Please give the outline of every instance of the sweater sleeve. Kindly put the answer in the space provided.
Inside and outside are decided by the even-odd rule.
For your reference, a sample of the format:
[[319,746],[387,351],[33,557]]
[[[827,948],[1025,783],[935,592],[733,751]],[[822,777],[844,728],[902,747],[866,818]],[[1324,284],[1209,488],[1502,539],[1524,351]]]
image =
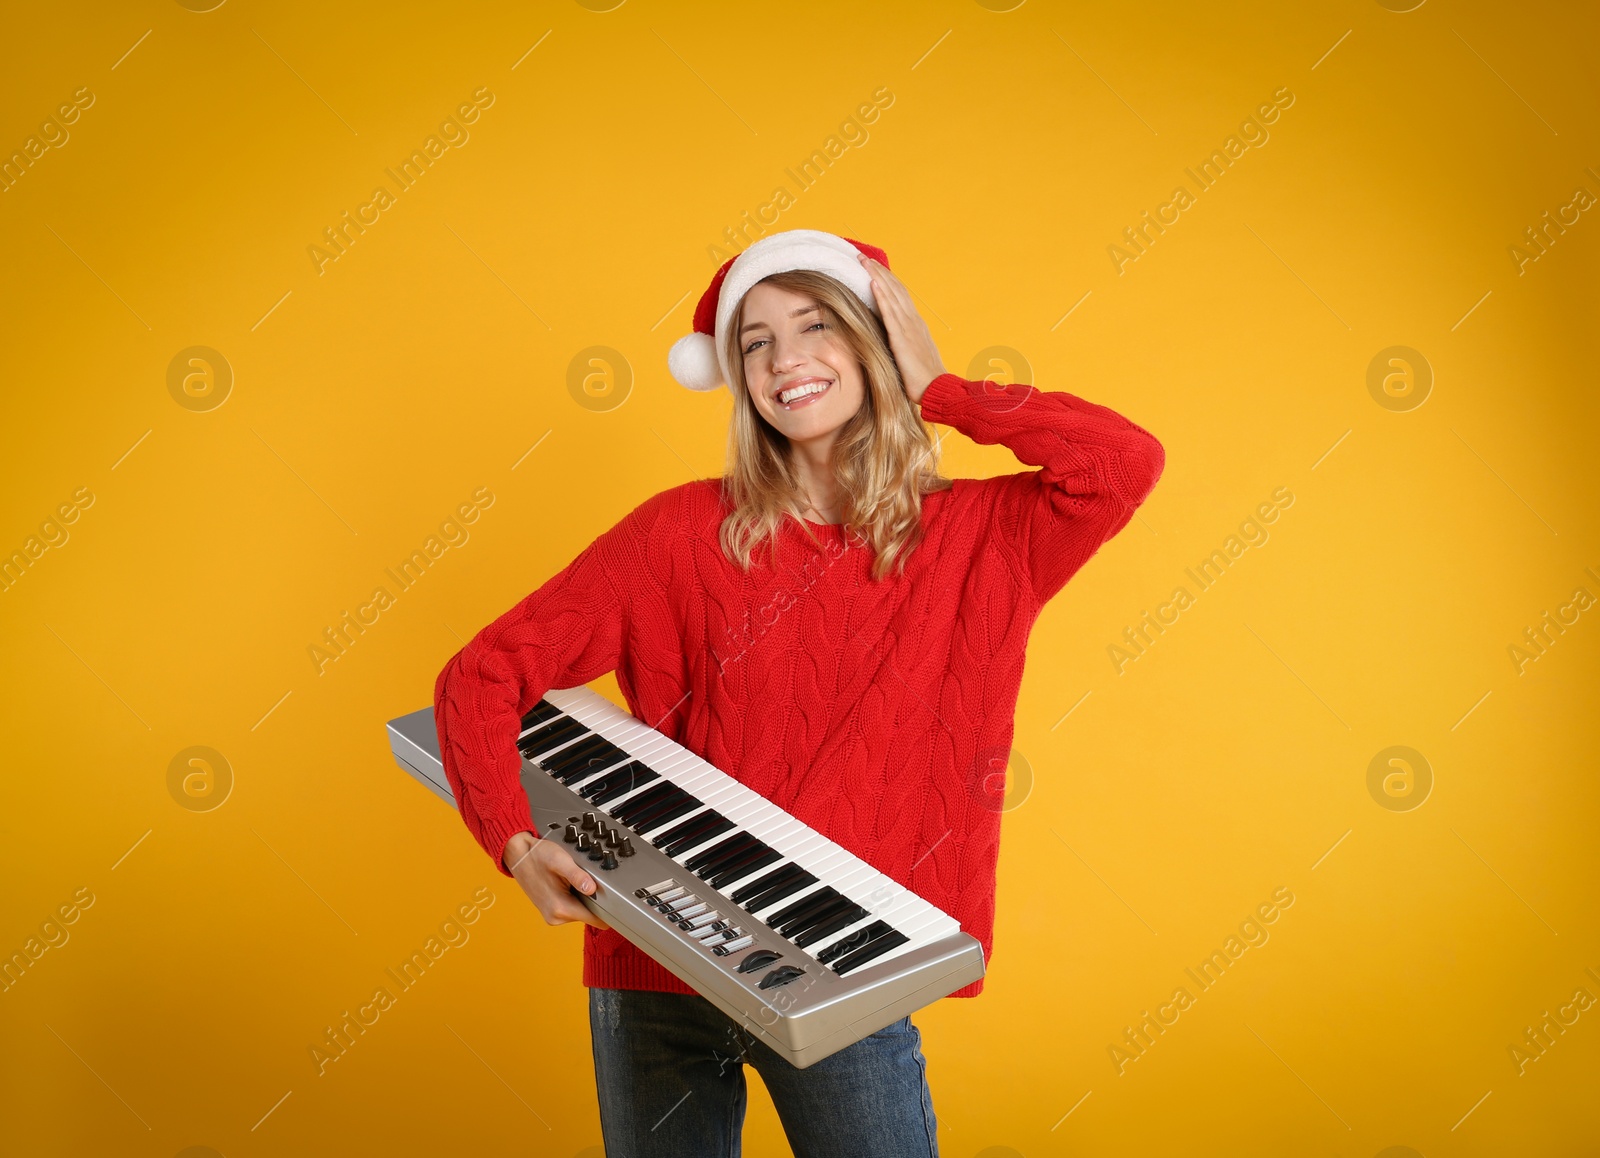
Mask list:
[[627,577],[644,573],[645,513],[652,503],[646,503],[591,543],[564,569],[478,633],[439,673],[434,688],[434,715],[443,766],[466,826],[504,876],[511,876],[502,861],[508,838],[525,829],[539,836],[521,780],[521,760],[515,744],[523,714],[551,688],[578,686],[615,669],[621,661],[628,621]]
[[921,400],[922,416],[930,421],[951,426],[981,444],[1004,444],[1021,461],[1042,469],[995,479],[994,531],[1028,580],[1039,605],[1050,599],[1103,544],[1121,530],[1158,481],[1164,466],[1164,447],[1150,433],[1112,410],[1065,392],[1043,392],[1030,385],[972,381],[947,373],[931,381]]

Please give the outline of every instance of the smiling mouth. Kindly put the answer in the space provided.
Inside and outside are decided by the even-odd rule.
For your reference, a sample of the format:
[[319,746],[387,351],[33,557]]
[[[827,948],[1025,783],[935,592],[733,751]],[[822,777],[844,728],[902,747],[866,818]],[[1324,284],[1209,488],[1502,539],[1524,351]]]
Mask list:
[[775,401],[782,409],[793,410],[813,403],[827,392],[833,384],[833,380],[818,380],[814,379],[780,390],[775,396]]

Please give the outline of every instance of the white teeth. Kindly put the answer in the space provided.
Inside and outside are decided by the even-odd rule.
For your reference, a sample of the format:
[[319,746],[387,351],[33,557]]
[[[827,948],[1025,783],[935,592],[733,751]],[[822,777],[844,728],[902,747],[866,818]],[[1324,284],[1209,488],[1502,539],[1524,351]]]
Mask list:
[[782,392],[779,396],[780,403],[787,404],[802,397],[821,392],[830,384],[822,381],[822,383],[812,383]]

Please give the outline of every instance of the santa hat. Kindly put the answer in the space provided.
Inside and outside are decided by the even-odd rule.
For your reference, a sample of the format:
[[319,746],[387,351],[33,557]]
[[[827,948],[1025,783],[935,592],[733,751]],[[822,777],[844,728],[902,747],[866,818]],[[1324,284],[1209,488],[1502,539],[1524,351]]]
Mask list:
[[709,391],[732,380],[723,356],[725,334],[740,303],[749,290],[771,274],[796,270],[812,270],[830,275],[851,290],[874,314],[878,312],[868,273],[857,256],[863,253],[888,267],[887,255],[882,249],[822,231],[801,229],[769,234],[723,264],[698,302],[694,316],[694,332],[678,340],[669,351],[669,369],[675,381],[692,390]]

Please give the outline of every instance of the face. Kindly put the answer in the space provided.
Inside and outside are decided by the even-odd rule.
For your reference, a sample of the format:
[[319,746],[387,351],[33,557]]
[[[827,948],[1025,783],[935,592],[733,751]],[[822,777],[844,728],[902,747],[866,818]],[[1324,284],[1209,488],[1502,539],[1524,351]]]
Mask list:
[[865,398],[864,371],[822,306],[810,295],[783,289],[763,282],[750,289],[744,300],[739,343],[748,393],[761,416],[793,442],[830,445],[840,428],[857,413]]

